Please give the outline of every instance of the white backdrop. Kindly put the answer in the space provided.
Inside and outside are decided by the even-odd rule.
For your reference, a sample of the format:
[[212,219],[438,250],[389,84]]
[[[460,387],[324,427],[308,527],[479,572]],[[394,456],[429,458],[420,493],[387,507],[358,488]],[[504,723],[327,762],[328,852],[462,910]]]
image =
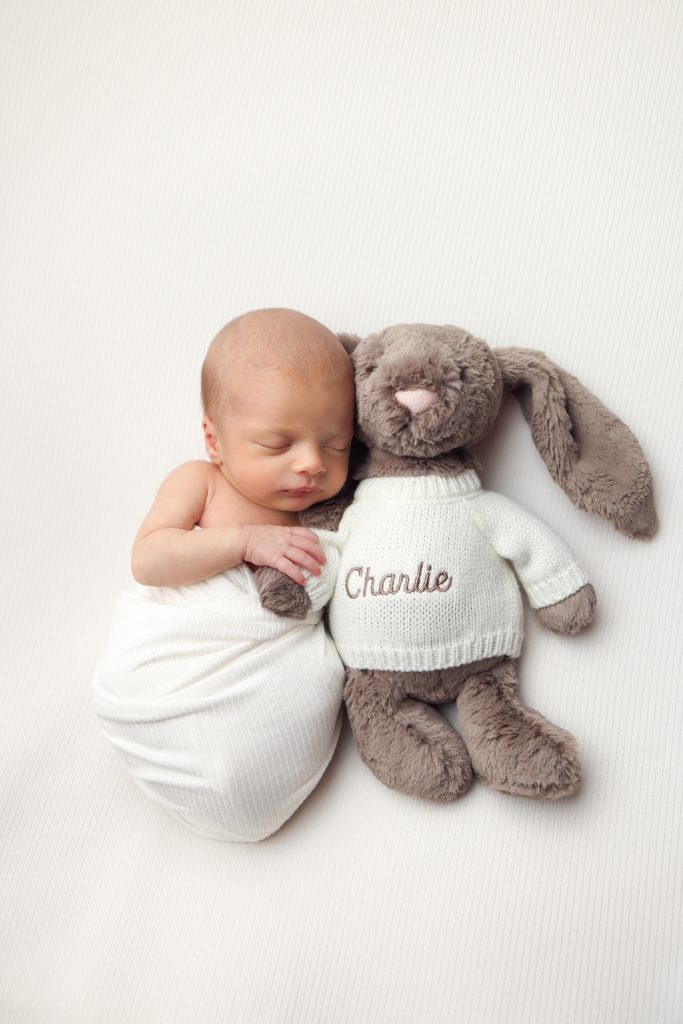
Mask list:
[[[683,101],[683,9],[677,0],[423,2],[227,0],[112,2],[4,0],[0,4],[0,443],[2,447],[2,691],[7,700],[0,721],[0,1017],[3,1022],[477,1022],[661,1024],[683,1020],[683,929],[680,574]],[[130,583],[131,541],[164,476],[181,461],[204,457],[198,373],[209,341],[226,321],[247,309],[278,305],[301,309],[338,331],[368,332],[398,322],[452,323],[499,345],[537,347],[578,377],[632,428],[652,466],[661,531],[650,544],[634,542],[574,508],[547,474],[513,398],[506,401],[486,456],[484,486],[508,495],[546,520],[571,547],[596,587],[599,611],[589,632],[571,639],[542,631],[527,605],[520,689],[526,702],[577,736],[584,767],[584,788],[573,800],[545,803],[504,796],[478,784],[455,805],[432,805],[385,789],[361,762],[347,723],[324,780],[280,832],[259,845],[224,845],[186,833],[140,793],[103,737],[90,705],[90,680],[118,593]]]

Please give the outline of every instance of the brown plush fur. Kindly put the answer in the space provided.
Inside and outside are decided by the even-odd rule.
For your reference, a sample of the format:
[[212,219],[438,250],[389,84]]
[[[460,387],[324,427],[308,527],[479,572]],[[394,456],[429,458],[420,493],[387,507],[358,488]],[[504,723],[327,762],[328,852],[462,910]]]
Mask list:
[[587,584],[576,592],[565,599],[552,605],[537,609],[536,613],[539,621],[548,628],[557,633],[568,635],[578,633],[592,621],[597,601],[594,589],[591,585]]
[[550,361],[543,352],[514,348],[492,350],[500,366],[505,386],[516,394],[530,425],[533,439],[551,475],[577,507],[590,511],[611,521],[618,530],[635,539],[651,539],[658,527],[653,495],[651,473],[638,442],[627,426],[611,412],[574,377]]
[[255,573],[255,582],[262,606],[268,609],[277,615],[299,619],[304,619],[311,606],[310,598],[302,586],[293,581],[290,577],[271,567],[264,566],[258,568]]
[[[576,506],[603,517],[631,538],[649,539],[657,532],[657,521],[649,467],[633,433],[574,377],[539,352],[516,348],[494,349],[457,326],[396,325],[362,340],[353,334],[338,335],[354,360],[357,398],[357,435],[369,449],[352,473],[353,479],[433,474],[456,475],[471,467],[480,471],[478,460],[466,447],[485,437],[499,413],[504,389],[510,389],[520,401],[534,441],[550,473]],[[520,702],[516,661],[507,656],[432,672],[386,672],[349,668],[343,698],[362,759],[385,785],[411,795],[439,801],[452,801],[468,790],[474,773],[494,789],[531,798],[554,799],[575,793],[582,777],[575,738]],[[591,624],[596,606],[595,590],[588,584],[564,600],[536,611],[540,622],[557,633],[574,635]],[[272,569],[262,595],[277,614],[306,614],[300,587]],[[348,486],[326,512],[318,505],[301,517],[304,523],[334,529],[353,493]],[[430,390],[435,398],[431,406],[416,414],[394,395],[415,388]],[[431,705],[456,700],[461,737]]]

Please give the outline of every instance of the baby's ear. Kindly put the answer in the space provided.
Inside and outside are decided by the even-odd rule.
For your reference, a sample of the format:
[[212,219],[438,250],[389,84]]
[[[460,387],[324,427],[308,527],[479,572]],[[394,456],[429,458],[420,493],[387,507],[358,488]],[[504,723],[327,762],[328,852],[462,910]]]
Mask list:
[[529,423],[534,442],[552,477],[576,506],[605,518],[624,534],[637,539],[651,539],[658,527],[650,469],[638,442],[628,427],[575,377],[553,362],[541,351],[518,348],[492,349],[500,368],[505,388],[515,394]]
[[348,354],[351,355],[354,350],[361,340],[357,335],[345,332],[337,333],[337,337],[343,345]]

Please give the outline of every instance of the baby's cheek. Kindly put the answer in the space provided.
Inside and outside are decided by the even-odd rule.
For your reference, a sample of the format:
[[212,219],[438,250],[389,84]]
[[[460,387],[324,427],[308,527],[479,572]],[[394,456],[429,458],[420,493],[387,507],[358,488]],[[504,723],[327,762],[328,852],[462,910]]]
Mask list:
[[348,472],[348,464],[343,460],[330,469],[329,474],[330,478],[329,482],[331,486],[331,490],[335,493],[340,490],[346,480]]
[[273,467],[267,464],[263,464],[259,466],[252,463],[248,463],[243,466],[242,479],[251,491],[255,493],[259,492],[270,487],[275,475]]
[[263,468],[260,472],[254,475],[254,485],[264,487],[268,489],[281,486],[282,479],[284,474],[282,466],[276,466],[272,461],[268,466]]

